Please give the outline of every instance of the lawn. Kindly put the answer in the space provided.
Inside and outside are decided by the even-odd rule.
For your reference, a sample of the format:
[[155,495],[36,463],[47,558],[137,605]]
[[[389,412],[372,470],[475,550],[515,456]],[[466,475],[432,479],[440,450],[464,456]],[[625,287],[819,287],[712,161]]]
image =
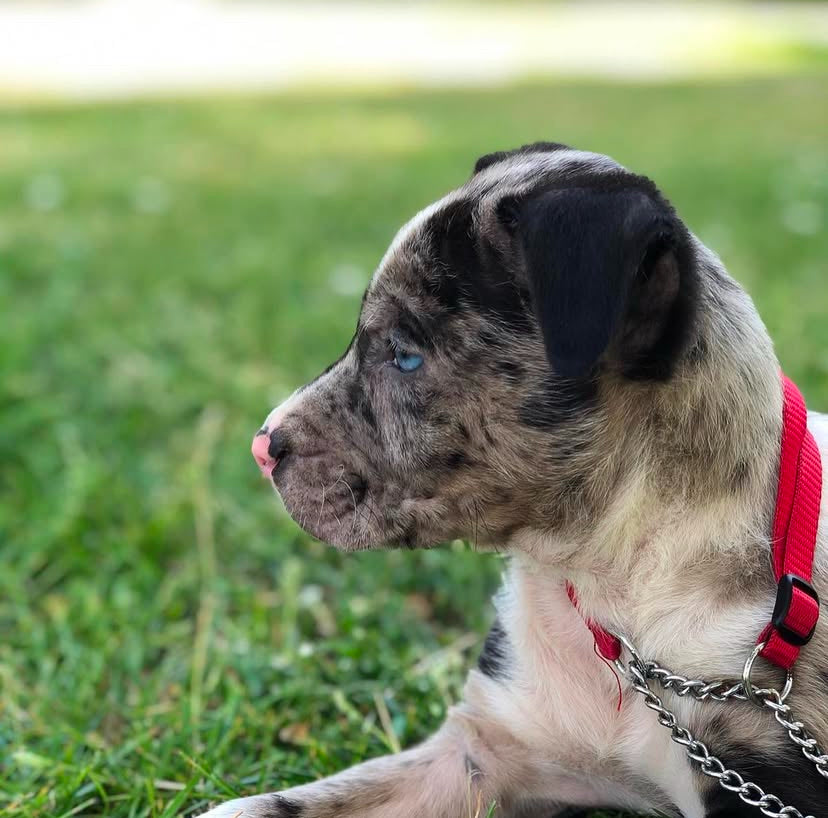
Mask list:
[[249,440],[270,408],[337,356],[352,335],[362,288],[398,226],[418,209],[467,177],[480,153],[545,138],[607,153],[656,179],[691,226],[751,291],[778,345],[781,360],[815,407],[828,408],[828,121],[824,76],[699,85],[533,85],[490,91],[328,97],[317,95],[0,110],[0,815],[31,818],[175,816],[195,813],[214,800],[302,783],[423,737],[440,723],[483,639],[501,563],[457,544],[433,552],[341,555],[300,533],[263,483],[249,454]]

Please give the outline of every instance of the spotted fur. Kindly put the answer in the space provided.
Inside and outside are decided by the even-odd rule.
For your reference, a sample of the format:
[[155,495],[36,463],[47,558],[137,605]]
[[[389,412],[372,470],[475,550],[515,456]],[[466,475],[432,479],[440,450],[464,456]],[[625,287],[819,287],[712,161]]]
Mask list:
[[[439,732],[423,745],[282,794],[235,800],[207,814],[240,818],[455,818],[483,814],[496,801],[499,816],[549,815],[594,806],[627,808],[689,818],[754,814],[698,773],[628,685],[619,708],[615,678],[594,653],[591,636],[566,594],[565,580],[576,584],[582,614],[632,638],[644,654],[693,677],[735,678],[773,606],[775,587],[768,554],[781,429],[782,394],[773,347],[750,299],[684,224],[654,184],[605,157],[545,142],[480,158],[469,181],[416,216],[393,240],[366,292],[355,336],[342,358],[268,417],[262,430],[271,437],[272,481],[295,520],[311,534],[347,551],[387,546],[428,547],[458,536],[514,555],[497,605],[498,617],[463,695]],[[679,717],[728,762],[806,814],[828,817],[828,787],[789,746],[768,715],[745,706],[704,704],[666,696]],[[828,742],[828,639],[822,627],[800,658],[792,704],[824,747]],[[822,518],[814,584],[826,588],[828,545]],[[407,374],[394,366],[398,349],[422,355],[423,366]],[[828,418],[812,414],[810,424],[828,461]],[[773,669],[763,668],[766,683],[778,682]]]

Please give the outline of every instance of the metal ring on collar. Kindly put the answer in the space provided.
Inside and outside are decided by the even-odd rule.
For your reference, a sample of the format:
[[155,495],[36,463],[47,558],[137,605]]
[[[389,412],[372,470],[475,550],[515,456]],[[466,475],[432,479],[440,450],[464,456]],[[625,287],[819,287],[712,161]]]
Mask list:
[[[634,646],[629,639],[622,635],[613,633],[612,635],[617,639],[630,655],[635,665],[643,671],[646,666],[646,664]],[[623,676],[628,672],[628,667],[618,659],[615,662],[616,668],[620,670]]]
[[750,702],[760,707],[764,706],[764,702],[760,695],[768,696],[770,694],[776,692],[779,698],[779,702],[782,703],[788,698],[793,686],[794,678],[792,669],[787,669],[786,681],[781,694],[774,689],[762,688],[754,688],[751,680],[751,676],[754,664],[757,658],[766,646],[767,642],[760,642],[756,646],[746,661],[742,673],[742,681],[744,688],[745,695]]

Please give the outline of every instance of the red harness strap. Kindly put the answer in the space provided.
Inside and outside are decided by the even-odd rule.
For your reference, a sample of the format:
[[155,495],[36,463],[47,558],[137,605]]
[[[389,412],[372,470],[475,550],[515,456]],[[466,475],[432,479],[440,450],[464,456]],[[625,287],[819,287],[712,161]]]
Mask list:
[[[773,527],[773,571],[778,584],[777,597],[771,622],[760,635],[758,643],[766,643],[761,655],[769,661],[785,669],[790,669],[798,657],[800,650],[812,638],[819,615],[819,598],[811,583],[822,490],[822,470],[820,454],[813,436],[807,429],[807,413],[804,399],[795,384],[783,375],[784,399],[782,439],[778,490]],[[621,656],[621,645],[619,640],[596,623],[587,619],[586,624],[594,636],[597,651],[610,662]],[[572,603],[577,607],[577,595],[573,586],[567,582],[567,592]]]

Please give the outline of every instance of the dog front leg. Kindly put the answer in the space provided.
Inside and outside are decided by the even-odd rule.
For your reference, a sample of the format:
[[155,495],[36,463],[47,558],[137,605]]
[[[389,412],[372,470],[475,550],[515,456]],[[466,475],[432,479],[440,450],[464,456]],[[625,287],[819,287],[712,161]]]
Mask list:
[[466,743],[460,731],[447,723],[438,733],[424,743],[410,750],[362,763],[332,777],[277,793],[233,800],[209,811],[203,818],[358,818],[473,818],[486,816],[490,803],[497,800],[496,786],[480,773],[471,757],[466,755]]
[[[531,801],[537,783],[527,778],[526,751],[508,732],[469,717],[461,705],[433,738],[408,751],[372,760],[320,781],[276,793],[237,799],[214,808],[200,818],[478,818],[509,818],[534,814],[525,810],[527,798]],[[546,768],[542,789],[548,794],[550,787],[557,792],[555,778],[560,780],[561,803],[544,798],[544,816],[562,812],[567,804],[593,804],[601,801],[581,783],[582,776],[573,776]]]

